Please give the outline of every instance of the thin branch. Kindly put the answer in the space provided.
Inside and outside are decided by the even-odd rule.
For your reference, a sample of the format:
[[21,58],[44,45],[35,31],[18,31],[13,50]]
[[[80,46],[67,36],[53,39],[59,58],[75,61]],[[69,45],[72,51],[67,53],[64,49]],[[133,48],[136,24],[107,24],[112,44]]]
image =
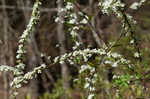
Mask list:
[[[95,28],[89,20],[89,18],[88,20],[86,16],[85,19],[89,22],[87,24],[91,30],[92,32],[92,34],[95,39],[95,40],[99,47],[103,47],[102,48],[107,46],[101,36],[99,36],[97,32],[96,33]],[[82,11],[82,9],[80,9],[79,5],[76,3],[74,3],[78,10],[84,14],[86,15],[85,12]]]
[[[0,5],[0,9],[4,9],[2,8],[7,9],[16,10],[17,9],[27,11],[32,11],[34,9],[30,7],[19,7],[7,5],[3,6],[5,5]],[[57,10],[57,8],[40,8],[40,12],[56,12]]]

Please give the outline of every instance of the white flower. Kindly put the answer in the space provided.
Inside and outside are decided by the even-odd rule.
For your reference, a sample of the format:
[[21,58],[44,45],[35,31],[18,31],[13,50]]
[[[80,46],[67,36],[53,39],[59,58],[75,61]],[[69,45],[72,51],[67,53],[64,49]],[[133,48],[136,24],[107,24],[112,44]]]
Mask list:
[[72,18],[77,19],[77,17],[76,13],[71,13],[70,16]]
[[140,56],[138,52],[135,52],[134,55],[135,58],[139,58]]
[[80,46],[80,42],[75,42],[76,44],[76,46]]
[[25,65],[26,64],[21,63],[16,66],[18,68],[24,69]]
[[106,0],[103,2],[99,2],[99,6],[102,7],[102,12],[108,14],[112,13],[110,12],[115,12],[117,14],[118,13],[117,8],[120,7],[124,7],[124,4],[119,1],[121,0],[117,0],[115,3],[114,0]]
[[98,75],[96,74],[94,74],[95,79]]
[[84,18],[82,21],[79,22],[82,24],[87,24],[88,23],[87,19]]
[[18,49],[22,49],[24,47],[23,44],[19,44]]
[[132,40],[131,39],[130,44],[133,44],[134,42],[134,40]]
[[112,67],[117,67],[118,66],[118,62],[114,62],[112,65]]
[[40,70],[38,70],[39,75],[41,73],[43,72]]
[[95,87],[89,87],[90,92],[91,91],[95,91]]
[[91,80],[91,79],[87,77],[84,79],[88,82],[92,81]]
[[14,91],[13,94],[15,96],[17,96],[19,93],[16,91]]
[[19,43],[22,43],[26,40],[22,38],[22,39],[19,40]]
[[78,36],[77,35],[76,31],[73,30],[69,33],[73,36],[72,37]]
[[138,3],[139,2],[134,2],[130,7],[131,9],[136,10],[137,10],[137,8],[141,6],[146,0],[142,0]]
[[58,11],[58,13],[66,12],[67,10],[64,8],[59,8]]
[[102,55],[106,54],[105,50],[101,49],[99,49],[99,53]]
[[55,57],[54,62],[55,63],[57,63],[59,61],[59,57]]
[[79,27],[78,26],[74,26],[73,29],[74,30],[79,30]]
[[41,68],[46,68],[46,64],[42,63],[44,64],[40,64],[42,65],[38,68],[40,69]]
[[74,79],[73,82],[76,82],[80,79]]
[[69,2],[67,2],[66,9],[69,10],[73,9],[73,4]]
[[90,72],[93,73],[95,72],[95,68],[92,68]]
[[22,58],[21,57],[21,54],[19,54],[15,57],[18,59]]
[[22,85],[21,84],[17,84],[16,87],[17,88],[21,88]]
[[17,51],[18,54],[22,54],[25,53],[24,50],[20,50],[22,49],[18,50]]
[[90,71],[92,68],[92,67],[88,65],[82,65],[80,71],[79,69],[79,73],[85,72],[84,71],[89,69]]
[[134,10],[138,8],[139,4],[138,2],[134,2],[130,7],[131,9],[135,9]]
[[87,99],[94,99],[92,98],[96,95],[93,94],[90,94]]
[[121,55],[117,53],[111,53],[111,55],[113,58],[117,58],[121,57]]
[[113,79],[118,78],[118,76],[117,75],[113,75]]
[[63,61],[58,62],[61,64],[62,64],[66,63]]
[[112,64],[112,61],[109,61],[107,60],[103,63],[108,64]]
[[88,88],[90,85],[91,84],[87,83],[84,85],[84,88]]
[[68,23],[73,24],[77,23],[76,22],[76,19],[70,19]]
[[55,20],[56,24],[59,20],[59,17],[56,17]]

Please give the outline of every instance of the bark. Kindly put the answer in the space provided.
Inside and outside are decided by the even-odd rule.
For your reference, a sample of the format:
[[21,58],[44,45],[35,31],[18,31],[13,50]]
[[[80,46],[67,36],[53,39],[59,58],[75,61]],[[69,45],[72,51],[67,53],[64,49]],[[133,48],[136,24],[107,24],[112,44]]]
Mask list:
[[[8,49],[8,45],[9,41],[8,38],[9,40],[8,27],[7,29],[8,25],[8,20],[7,13],[5,8],[3,8],[3,14],[4,18],[3,23],[3,30],[4,36],[3,34],[4,43],[2,47],[2,51],[3,53],[1,61],[1,63],[7,65],[8,64],[7,61],[6,56],[7,58],[7,54],[9,50]],[[3,84],[4,88],[4,99],[9,99],[9,94],[8,87],[9,89],[8,84],[9,86],[8,82],[9,84],[8,79],[8,73],[4,72],[6,73],[3,73],[3,77],[4,85]],[[3,0],[1,1],[4,6],[6,5],[5,0]]]

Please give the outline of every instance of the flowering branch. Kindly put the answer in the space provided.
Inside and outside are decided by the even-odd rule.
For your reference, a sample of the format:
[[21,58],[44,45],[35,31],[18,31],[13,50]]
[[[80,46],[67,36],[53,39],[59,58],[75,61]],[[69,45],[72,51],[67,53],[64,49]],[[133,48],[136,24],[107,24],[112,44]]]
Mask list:
[[29,37],[30,33],[33,31],[33,27],[36,25],[39,20],[40,16],[39,13],[40,15],[39,8],[39,7],[41,3],[37,0],[38,1],[34,4],[33,9],[32,15],[28,25],[27,26],[26,30],[24,31],[20,38],[18,48],[16,57],[18,65],[15,67],[21,71],[19,72],[23,72],[24,68],[25,68],[25,64],[23,64],[23,61],[24,55],[26,52],[24,47],[25,45],[25,43]]
[[[133,20],[132,16],[129,16],[131,15],[125,13],[124,10],[125,4],[121,3],[121,1],[119,0],[109,0],[107,1],[99,2],[99,5],[102,10],[103,13],[108,15],[113,14],[115,14],[117,17],[118,18],[121,20],[122,24],[122,26],[126,34],[127,35],[125,36],[130,35],[132,39],[130,42],[134,44],[135,49],[137,50],[136,54],[139,54],[135,56],[139,56],[137,58],[141,61],[142,58],[141,57],[140,50],[138,46],[138,44],[139,46],[138,41],[135,34],[136,34],[134,28],[136,24],[136,22],[137,21]],[[147,0],[142,0],[141,3],[141,4],[145,2]],[[121,33],[121,37],[123,36]]]
[[16,68],[10,66],[2,65],[0,67],[0,71],[3,72],[9,72],[7,71],[12,72],[15,74],[18,72]]
[[34,76],[38,73],[42,73],[39,71],[43,68],[46,68],[46,66],[44,65],[41,66],[36,68],[31,72],[29,72],[25,74],[22,72],[24,72],[25,64],[23,62],[24,54],[26,53],[25,50],[25,44],[27,40],[28,39],[30,34],[33,30],[33,28],[37,23],[39,20],[39,16],[40,12],[39,11],[39,7],[41,3],[40,4],[39,0],[37,0],[34,5],[33,8],[33,10],[31,18],[28,25],[27,26],[26,30],[25,30],[21,36],[19,41],[17,53],[16,58],[18,65],[17,65],[14,67],[4,65],[0,66],[0,71],[4,71],[6,72],[8,71],[13,72],[14,76],[15,75],[14,79],[11,84],[11,85],[15,91],[16,92],[13,92],[16,98],[17,93],[17,89],[21,87],[23,82],[24,82],[24,83],[33,78],[33,76]]

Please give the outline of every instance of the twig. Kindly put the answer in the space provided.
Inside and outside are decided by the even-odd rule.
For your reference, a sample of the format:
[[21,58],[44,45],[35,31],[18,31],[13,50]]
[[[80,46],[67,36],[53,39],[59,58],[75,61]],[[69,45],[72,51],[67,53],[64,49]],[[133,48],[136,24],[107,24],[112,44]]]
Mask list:
[[[16,9],[27,11],[32,11],[34,9],[30,7],[19,7],[7,5],[0,5],[0,9],[6,8],[4,9],[18,10]],[[40,8],[40,12],[54,12],[58,11],[57,8]]]

